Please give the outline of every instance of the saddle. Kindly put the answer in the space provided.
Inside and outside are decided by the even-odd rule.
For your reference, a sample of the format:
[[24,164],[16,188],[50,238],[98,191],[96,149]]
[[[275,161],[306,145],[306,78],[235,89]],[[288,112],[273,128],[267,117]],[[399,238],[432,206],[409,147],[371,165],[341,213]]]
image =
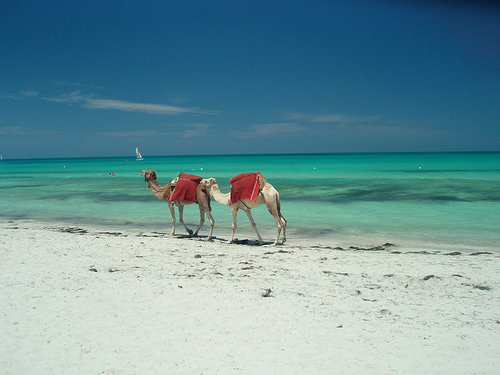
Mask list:
[[203,177],[181,173],[176,180],[177,181],[172,181],[172,186],[173,190],[171,195],[169,199],[171,201],[181,201],[185,200],[193,202],[197,201],[196,189]]
[[255,173],[243,173],[236,176],[230,179],[231,189],[231,204],[243,199],[250,199],[256,201],[258,195],[260,191],[261,183],[260,179],[261,173],[257,172]]

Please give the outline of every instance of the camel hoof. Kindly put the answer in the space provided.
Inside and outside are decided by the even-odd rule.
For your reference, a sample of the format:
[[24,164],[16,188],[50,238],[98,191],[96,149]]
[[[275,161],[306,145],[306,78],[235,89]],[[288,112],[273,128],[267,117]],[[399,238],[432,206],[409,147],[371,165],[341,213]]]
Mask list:
[[191,236],[193,236],[193,231],[192,230],[188,230],[188,234]]
[[214,242],[213,238],[211,237],[210,237],[206,239],[208,240],[206,241],[210,242]]

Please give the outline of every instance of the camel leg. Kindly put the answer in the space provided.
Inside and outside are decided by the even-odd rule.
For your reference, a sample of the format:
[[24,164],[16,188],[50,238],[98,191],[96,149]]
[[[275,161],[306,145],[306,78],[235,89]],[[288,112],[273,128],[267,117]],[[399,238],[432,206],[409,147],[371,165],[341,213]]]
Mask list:
[[200,206],[200,224],[196,231],[194,232],[194,236],[198,236],[199,231],[203,225],[205,220],[205,217],[204,212]]
[[181,205],[178,205],[179,215],[179,219],[180,223],[184,226],[185,229],[191,237],[193,235],[193,231],[188,228],[185,224],[183,220],[183,208],[185,208]]
[[210,222],[211,227],[210,229],[210,233],[207,240],[211,241],[212,239],[213,232],[215,223],[215,219],[214,221],[213,217],[209,211],[206,212],[208,218]]
[[229,243],[233,243],[235,233],[237,225],[237,216],[238,208],[235,206],[233,206],[232,209],[233,220],[232,227],[232,233]]
[[171,235],[172,237],[175,233],[175,225],[176,221],[175,216],[175,211],[173,203],[167,202],[169,208],[171,213],[172,219],[172,228]]
[[273,216],[277,224],[277,237],[275,243],[274,241],[274,245],[276,245],[279,243],[279,239],[282,228],[283,227],[281,219],[277,214],[273,214]]
[[282,243],[284,244],[286,240],[286,229],[287,221],[284,216],[280,214],[282,223],[283,223],[283,236]]
[[256,223],[255,222],[250,211],[251,210],[245,210],[245,212],[247,215],[253,228],[257,235],[259,240],[259,244],[262,245],[264,244],[264,242],[257,229]]
[[273,244],[276,245],[279,243],[279,239],[281,230],[283,231],[283,237],[282,244],[284,244],[286,240],[286,226],[287,222],[284,216],[280,214],[274,214],[273,217],[274,217],[277,224],[278,232],[276,242]]
[[286,239],[286,228],[287,222],[285,218],[281,213],[280,210],[279,194],[276,190],[272,196],[264,196],[268,210],[274,218],[277,224],[278,229],[278,233],[276,241],[274,244],[277,245],[279,242],[279,238],[281,230],[283,230],[283,238],[282,243],[285,243]]

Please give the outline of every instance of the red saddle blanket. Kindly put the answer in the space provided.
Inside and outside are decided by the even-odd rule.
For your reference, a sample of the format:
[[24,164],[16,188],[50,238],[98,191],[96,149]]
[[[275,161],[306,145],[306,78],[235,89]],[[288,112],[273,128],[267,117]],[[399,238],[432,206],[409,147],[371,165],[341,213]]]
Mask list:
[[196,202],[196,191],[197,185],[202,181],[202,177],[194,175],[190,175],[182,173],[179,178],[171,195],[169,201],[180,201],[185,200],[193,202]]
[[231,178],[229,182],[232,184],[231,191],[231,204],[238,201],[242,199],[250,199],[256,201],[260,188],[260,181],[259,177],[262,173],[258,172],[256,173],[243,173]]

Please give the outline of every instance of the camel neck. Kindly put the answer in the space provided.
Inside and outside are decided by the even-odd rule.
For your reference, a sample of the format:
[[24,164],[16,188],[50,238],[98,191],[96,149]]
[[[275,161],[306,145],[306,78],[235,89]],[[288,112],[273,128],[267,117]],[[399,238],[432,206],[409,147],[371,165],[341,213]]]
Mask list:
[[220,191],[218,185],[213,185],[211,189],[211,194],[214,199],[220,204],[224,205],[225,206],[230,206],[230,193],[225,194]]
[[149,181],[148,182],[148,186],[154,195],[159,199],[163,199],[163,195],[165,187],[161,187],[157,182],[157,180],[151,180]]

